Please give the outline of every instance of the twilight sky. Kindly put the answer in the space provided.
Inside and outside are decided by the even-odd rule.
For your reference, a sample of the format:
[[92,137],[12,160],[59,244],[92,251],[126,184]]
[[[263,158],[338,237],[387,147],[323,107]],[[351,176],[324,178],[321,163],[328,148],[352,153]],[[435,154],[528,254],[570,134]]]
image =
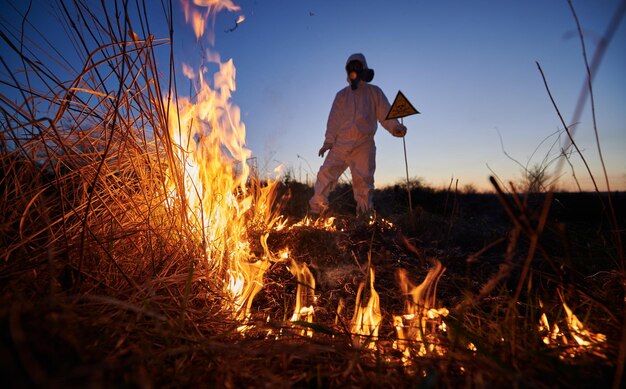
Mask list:
[[[183,62],[198,67],[203,48],[211,47],[225,60],[232,58],[237,71],[237,90],[232,101],[241,108],[247,131],[247,144],[262,171],[271,172],[276,165],[283,164],[299,179],[312,181],[322,161],[316,154],[323,141],[327,117],[336,92],[347,85],[344,64],[350,53],[362,52],[376,73],[372,83],[381,87],[391,102],[399,89],[422,114],[405,117],[409,175],[435,187],[447,187],[452,179],[458,179],[459,187],[471,184],[480,189],[490,189],[487,177],[495,172],[504,181],[520,179],[522,167],[554,160],[567,137],[552,105],[535,62],[541,65],[552,93],[567,125],[572,119],[586,73],[575,21],[566,0],[387,1],[273,0],[233,0],[242,10],[235,12],[221,11],[216,18],[214,47],[207,40],[197,41],[190,26],[185,25],[181,4],[174,0],[175,34],[174,46],[179,70]],[[626,71],[626,27],[622,21],[608,47],[593,84],[600,144],[613,190],[626,190]],[[590,61],[613,15],[623,0],[572,0],[584,32]],[[382,186],[406,180],[402,140],[393,137],[380,126],[376,136],[377,152],[376,186]],[[606,190],[598,157],[589,101],[575,131],[575,140],[589,164],[602,190]],[[167,36],[159,1],[150,1],[155,22],[150,27],[156,35]],[[578,156],[572,154],[571,161],[583,189],[591,189],[589,178]],[[571,168],[565,163],[558,186],[575,190]],[[36,11],[42,23],[50,19],[51,12]],[[230,31],[240,14],[247,19]],[[181,72],[178,90],[187,91]],[[164,73],[168,66],[164,55]]]
[[[585,68],[574,18],[566,0],[494,1],[312,1],[234,1],[242,7],[240,12],[217,14],[215,48],[225,58],[233,58],[237,71],[237,91],[234,98],[244,114],[248,143],[259,163],[269,171],[279,162],[292,169],[297,178],[312,180],[322,161],[317,152],[322,143],[327,118],[335,93],[346,85],[344,67],[347,57],[354,52],[363,52],[376,74],[373,83],[381,87],[391,102],[400,89],[421,113],[404,119],[409,130],[406,140],[410,177],[419,177],[432,186],[447,186],[453,177],[462,186],[470,183],[480,188],[489,188],[487,177],[494,172],[503,180],[519,180],[522,168],[505,154],[525,165],[532,166],[557,155],[567,136],[550,101],[535,61],[541,64],[551,90],[567,124],[572,118],[578,97],[585,80]],[[609,46],[594,83],[597,122],[604,159],[610,174],[612,189],[626,189],[626,74],[626,27],[622,22]],[[617,0],[579,0],[573,2],[583,29],[590,60],[619,4]],[[375,139],[378,147],[376,181],[379,186],[405,180],[405,169],[402,142],[380,127]],[[575,131],[575,139],[598,181],[602,180],[589,103]],[[174,46],[182,52],[197,52],[198,46],[189,29],[179,28],[181,41]],[[572,156],[576,175],[585,189],[592,188],[579,158]],[[562,171],[561,186],[575,189],[567,163]],[[239,14],[245,15],[246,20],[230,33]]]

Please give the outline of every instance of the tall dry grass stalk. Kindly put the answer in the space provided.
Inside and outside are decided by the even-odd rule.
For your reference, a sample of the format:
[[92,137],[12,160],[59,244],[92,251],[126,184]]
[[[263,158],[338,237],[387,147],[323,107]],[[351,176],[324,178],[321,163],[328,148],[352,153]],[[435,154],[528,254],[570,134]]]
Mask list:
[[[69,6],[60,1],[53,8],[84,64],[76,73],[63,67],[75,54],[56,52],[52,41],[40,48],[22,31],[3,28],[1,37],[14,56],[20,59],[21,70],[17,72],[3,60],[6,94],[0,96],[2,120],[0,168],[2,172],[1,191],[2,244],[0,254],[6,268],[15,268],[18,274],[30,272],[28,283],[19,277],[10,277],[7,281],[15,284],[14,294],[27,293],[33,288],[47,288],[53,298],[59,293],[79,291],[87,296],[103,294],[123,298],[126,304],[140,304],[133,309],[146,313],[145,305],[160,288],[185,287],[190,276],[195,280],[208,277],[206,273],[191,271],[197,266],[202,266],[203,246],[188,229],[186,201],[170,201],[173,194],[164,183],[166,174],[175,182],[182,175],[167,129],[167,104],[176,104],[174,72],[164,79],[156,62],[156,51],[171,49],[168,38],[158,38],[151,33],[144,3],[116,3],[107,10],[81,1]],[[30,26],[27,12],[21,24],[36,32],[36,26]],[[48,68],[50,57],[61,65]],[[97,298],[87,297],[85,301],[104,301]],[[170,3],[168,24],[172,24]],[[180,300],[183,309],[188,302]]]

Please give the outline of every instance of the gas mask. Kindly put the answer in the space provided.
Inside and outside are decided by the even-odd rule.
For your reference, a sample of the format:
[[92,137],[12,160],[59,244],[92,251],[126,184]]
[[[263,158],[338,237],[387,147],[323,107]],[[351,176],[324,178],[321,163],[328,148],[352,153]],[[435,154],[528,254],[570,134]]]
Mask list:
[[374,73],[373,69],[364,68],[363,63],[357,60],[354,60],[349,62],[346,66],[346,70],[348,75],[348,80],[350,84],[352,90],[356,90],[358,86],[360,80],[367,82],[373,81]]

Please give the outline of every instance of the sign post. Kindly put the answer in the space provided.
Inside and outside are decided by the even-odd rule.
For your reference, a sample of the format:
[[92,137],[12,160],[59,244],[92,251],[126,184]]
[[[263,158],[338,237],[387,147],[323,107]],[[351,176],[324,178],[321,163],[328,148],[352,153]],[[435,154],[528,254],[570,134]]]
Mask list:
[[[403,117],[420,113],[408,100],[401,91],[398,91],[393,103],[386,117],[386,120],[395,119],[399,118],[401,123],[403,124]],[[407,190],[410,214],[411,221],[413,221],[413,214],[412,201],[410,189],[410,183],[408,169],[408,162],[407,158],[405,137],[402,137],[403,142],[405,165],[406,174]]]

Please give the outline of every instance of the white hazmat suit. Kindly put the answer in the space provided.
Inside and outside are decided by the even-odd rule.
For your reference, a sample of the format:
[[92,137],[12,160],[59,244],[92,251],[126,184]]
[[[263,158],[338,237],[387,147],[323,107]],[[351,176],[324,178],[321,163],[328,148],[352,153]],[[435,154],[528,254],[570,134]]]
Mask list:
[[[375,158],[376,149],[374,137],[379,123],[394,136],[401,137],[406,134],[406,127],[395,119],[384,120],[391,106],[388,99],[379,87],[368,83],[373,77],[373,71],[367,67],[367,63],[363,54],[358,53],[350,56],[345,64],[351,86],[347,86],[336,94],[328,119],[324,144],[318,154],[323,157],[325,150],[329,152],[318,172],[313,195],[309,202],[311,214],[316,215],[325,212],[328,208],[328,196],[336,184],[339,177],[349,167],[351,172],[354,197],[357,204],[357,215],[368,214],[373,210],[372,197],[374,186]],[[359,78],[348,69],[356,61],[361,62],[362,68],[372,73],[367,81]]]

